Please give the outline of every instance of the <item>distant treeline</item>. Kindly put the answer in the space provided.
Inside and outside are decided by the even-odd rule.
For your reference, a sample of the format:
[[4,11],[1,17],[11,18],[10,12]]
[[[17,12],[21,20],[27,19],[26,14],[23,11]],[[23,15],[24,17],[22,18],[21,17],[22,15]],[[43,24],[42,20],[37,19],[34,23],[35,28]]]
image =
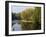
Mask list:
[[12,20],[20,20],[22,18],[19,16],[17,15],[19,14],[13,13],[12,14]]

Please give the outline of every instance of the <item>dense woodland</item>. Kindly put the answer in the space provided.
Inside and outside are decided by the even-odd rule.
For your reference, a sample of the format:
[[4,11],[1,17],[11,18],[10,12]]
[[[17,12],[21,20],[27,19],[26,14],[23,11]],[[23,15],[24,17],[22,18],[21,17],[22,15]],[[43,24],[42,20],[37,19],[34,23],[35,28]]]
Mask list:
[[12,13],[12,20],[20,20],[20,23],[22,27],[22,30],[36,30],[41,29],[41,7],[35,7],[35,9],[28,8],[25,10],[17,14],[16,13]]

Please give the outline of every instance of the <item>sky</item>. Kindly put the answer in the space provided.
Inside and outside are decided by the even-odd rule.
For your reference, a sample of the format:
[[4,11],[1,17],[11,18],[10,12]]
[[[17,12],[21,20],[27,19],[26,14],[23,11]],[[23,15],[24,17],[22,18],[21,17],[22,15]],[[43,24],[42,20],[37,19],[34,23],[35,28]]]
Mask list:
[[[29,8],[29,6],[20,6],[12,5],[11,7],[11,11],[14,13],[18,13],[26,9],[27,8]],[[32,8],[34,8],[33,6]]]

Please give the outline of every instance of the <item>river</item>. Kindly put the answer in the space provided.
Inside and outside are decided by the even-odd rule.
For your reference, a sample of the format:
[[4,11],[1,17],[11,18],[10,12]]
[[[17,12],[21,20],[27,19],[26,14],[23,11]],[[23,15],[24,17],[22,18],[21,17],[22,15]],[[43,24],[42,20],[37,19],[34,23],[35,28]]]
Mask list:
[[13,24],[12,29],[14,31],[21,31],[22,30],[21,25],[19,21],[20,20],[13,20],[12,23]]

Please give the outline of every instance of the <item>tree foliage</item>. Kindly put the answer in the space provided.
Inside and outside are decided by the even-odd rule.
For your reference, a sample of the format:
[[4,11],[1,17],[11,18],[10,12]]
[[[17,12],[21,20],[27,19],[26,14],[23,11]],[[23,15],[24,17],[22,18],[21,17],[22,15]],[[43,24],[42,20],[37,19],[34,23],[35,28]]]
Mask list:
[[41,27],[41,8],[39,7],[35,7],[35,10],[31,9],[32,8],[27,9],[21,13],[21,19],[24,20],[29,21],[33,21],[31,22],[25,22],[21,21],[23,31],[24,30],[31,30],[40,29]]

